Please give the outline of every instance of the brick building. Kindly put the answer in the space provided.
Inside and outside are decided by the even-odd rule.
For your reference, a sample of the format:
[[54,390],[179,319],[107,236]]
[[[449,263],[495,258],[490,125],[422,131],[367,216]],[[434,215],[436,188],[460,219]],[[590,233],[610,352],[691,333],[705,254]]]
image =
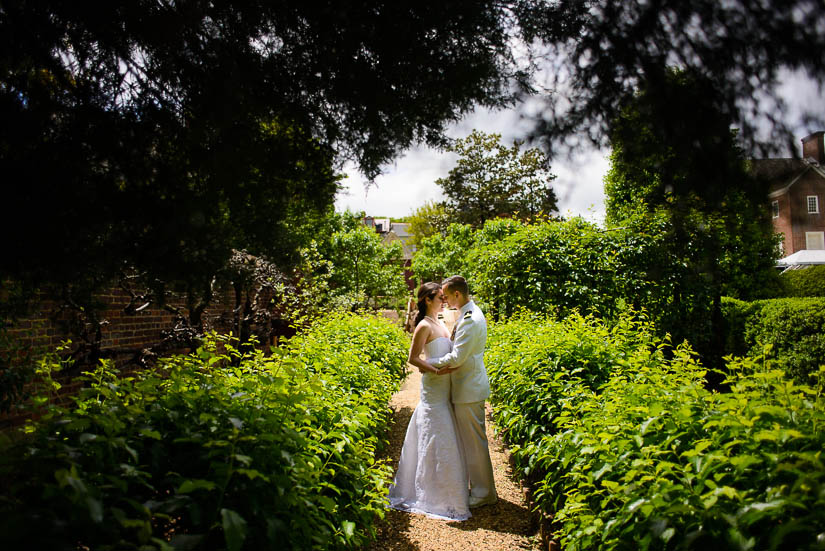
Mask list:
[[775,232],[783,234],[782,256],[786,257],[801,250],[825,250],[825,168],[825,147],[823,143],[825,132],[819,131],[802,138],[802,158],[761,159],[752,161],[753,170],[756,176],[770,181],[769,196]]

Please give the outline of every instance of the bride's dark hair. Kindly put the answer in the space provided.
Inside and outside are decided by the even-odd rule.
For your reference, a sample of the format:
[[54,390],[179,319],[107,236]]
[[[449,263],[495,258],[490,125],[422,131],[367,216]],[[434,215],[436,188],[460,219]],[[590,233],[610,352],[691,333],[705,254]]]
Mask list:
[[428,298],[432,299],[437,295],[441,288],[441,284],[434,282],[427,282],[420,286],[417,293],[418,299],[417,305],[418,311],[415,320],[415,326],[417,326],[424,318],[427,314],[427,308],[426,299]]

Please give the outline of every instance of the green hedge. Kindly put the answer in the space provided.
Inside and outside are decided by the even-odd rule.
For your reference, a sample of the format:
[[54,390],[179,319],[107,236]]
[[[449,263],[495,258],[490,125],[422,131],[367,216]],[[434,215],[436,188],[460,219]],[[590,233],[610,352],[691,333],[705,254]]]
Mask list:
[[87,386],[75,399],[73,408],[47,407],[44,417],[0,450],[0,476],[8,489],[0,501],[0,547],[11,549],[227,549],[349,549],[366,543],[374,534],[374,520],[381,516],[391,468],[375,461],[376,449],[383,445],[389,410],[387,403],[403,376],[408,339],[398,328],[377,318],[339,315],[324,319],[267,358],[260,352],[241,355],[227,338],[214,337],[193,355],[173,357],[157,369],[122,378],[107,363],[86,375]]
[[491,377],[495,420],[515,452],[517,473],[532,481],[537,508],[554,518],[557,537],[565,550],[694,549],[819,549],[825,528],[825,468],[821,457],[825,445],[825,402],[821,388],[795,385],[769,362],[738,360],[729,366],[731,393],[719,394],[704,389],[704,372],[687,347],[671,348],[667,343],[651,337],[651,327],[624,318],[614,330],[592,320],[575,317],[562,322],[518,319],[491,327],[488,366]]
[[825,297],[825,265],[809,266],[803,269],[790,270],[783,272],[780,277],[785,297]]
[[485,359],[493,393],[497,426],[505,432],[511,445],[512,458],[523,475],[529,476],[535,459],[533,446],[541,437],[554,433],[559,416],[569,400],[573,400],[584,390],[592,391],[608,380],[614,365],[636,355],[636,351],[651,342],[652,336],[646,333],[647,325],[624,318],[612,330],[591,316],[571,315],[562,322],[556,323],[545,317],[525,312],[504,323],[492,324]]
[[748,303],[724,297],[722,304],[726,337],[726,353],[740,356],[765,354],[775,359],[778,366],[800,382],[811,383],[820,366],[825,364],[825,298],[793,298],[762,300]]

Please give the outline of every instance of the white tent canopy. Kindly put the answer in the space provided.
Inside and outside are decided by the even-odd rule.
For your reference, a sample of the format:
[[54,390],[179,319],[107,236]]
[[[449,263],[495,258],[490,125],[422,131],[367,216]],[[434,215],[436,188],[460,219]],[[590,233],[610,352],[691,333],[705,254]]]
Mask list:
[[786,267],[798,265],[806,265],[825,264],[825,250],[801,250],[777,261],[777,265],[781,267]]

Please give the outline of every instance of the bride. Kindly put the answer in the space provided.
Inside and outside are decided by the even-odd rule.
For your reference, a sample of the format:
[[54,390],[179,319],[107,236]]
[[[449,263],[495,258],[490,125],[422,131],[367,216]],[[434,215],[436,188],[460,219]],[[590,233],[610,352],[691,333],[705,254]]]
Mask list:
[[471,517],[469,506],[468,476],[458,437],[450,395],[450,377],[444,375],[455,370],[451,368],[436,369],[419,358],[423,349],[427,358],[444,356],[453,346],[447,329],[436,317],[445,300],[440,284],[430,282],[422,285],[418,291],[418,314],[408,361],[412,365],[426,370],[422,377],[419,403],[410,419],[395,479],[389,493],[390,505],[395,509],[422,514],[446,520],[465,520]]

